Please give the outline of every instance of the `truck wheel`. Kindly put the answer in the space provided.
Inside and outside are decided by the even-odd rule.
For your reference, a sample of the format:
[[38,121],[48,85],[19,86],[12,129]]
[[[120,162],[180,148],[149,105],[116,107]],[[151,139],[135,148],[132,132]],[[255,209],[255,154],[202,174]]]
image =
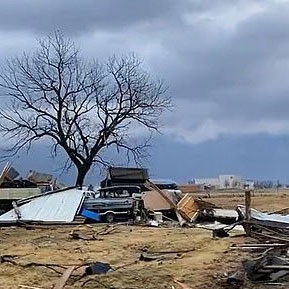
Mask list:
[[105,217],[106,221],[109,223],[110,223],[114,222],[115,218],[115,215],[112,213],[107,213]]

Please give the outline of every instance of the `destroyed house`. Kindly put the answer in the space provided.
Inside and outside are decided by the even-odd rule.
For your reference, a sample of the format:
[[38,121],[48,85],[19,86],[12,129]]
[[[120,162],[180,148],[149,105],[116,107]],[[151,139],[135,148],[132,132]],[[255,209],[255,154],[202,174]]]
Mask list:
[[23,198],[35,195],[40,194],[40,190],[35,183],[25,179],[19,178],[19,174],[16,169],[13,168],[9,162],[4,167],[0,175],[0,215],[13,207],[12,204],[13,202]]

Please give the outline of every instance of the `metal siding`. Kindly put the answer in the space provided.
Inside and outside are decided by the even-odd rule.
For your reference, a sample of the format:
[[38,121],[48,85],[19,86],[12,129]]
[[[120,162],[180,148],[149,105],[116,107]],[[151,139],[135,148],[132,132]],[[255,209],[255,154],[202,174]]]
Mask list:
[[[21,214],[20,220],[25,221],[57,222],[71,222],[73,221],[79,207],[82,203],[84,198],[84,191],[75,189],[69,189],[69,190],[43,195],[31,200],[30,202],[19,206],[19,210]],[[12,210],[0,216],[0,221],[16,221],[17,219],[14,210]]]

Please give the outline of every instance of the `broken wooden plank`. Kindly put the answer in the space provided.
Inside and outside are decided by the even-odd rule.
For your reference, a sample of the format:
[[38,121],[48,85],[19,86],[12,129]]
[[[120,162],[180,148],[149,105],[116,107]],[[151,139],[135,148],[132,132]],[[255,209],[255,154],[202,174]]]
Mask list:
[[192,288],[187,285],[175,279],[174,278],[174,282],[179,285],[182,289],[190,289]]
[[280,243],[250,243],[252,244],[249,243],[245,244],[234,244],[230,247],[232,248],[236,248],[253,247],[269,248],[271,247],[288,247],[288,244]]
[[246,246],[248,247],[243,247],[239,246],[241,247],[230,247],[231,250],[245,250],[243,251],[249,250],[247,251],[252,250],[260,250],[260,251],[265,249],[265,247],[257,247],[259,246],[253,247],[254,246],[250,247]]
[[173,208],[174,208],[177,218],[181,227],[182,226],[186,223],[186,221],[179,212],[177,208],[177,204],[172,201],[162,190],[158,188],[155,184],[148,180],[145,181],[144,186],[150,190],[152,189],[158,192],[167,203]]
[[148,254],[173,254],[186,253],[191,252],[196,250],[195,248],[191,248],[191,249],[176,250],[162,251],[150,251],[146,253]]
[[[287,240],[287,238],[279,237],[275,236],[262,233],[257,232],[253,232],[253,235],[259,236],[259,237],[271,239],[276,240],[282,242],[286,242],[288,245],[289,241],[289,237]],[[276,232],[275,233],[276,235]]]
[[40,287],[39,287],[24,285],[20,285],[22,284],[18,285],[19,288],[34,289],[44,289]]
[[53,289],[60,289],[64,288],[65,285],[72,273],[75,269],[75,266],[70,266],[57,281],[54,286]]

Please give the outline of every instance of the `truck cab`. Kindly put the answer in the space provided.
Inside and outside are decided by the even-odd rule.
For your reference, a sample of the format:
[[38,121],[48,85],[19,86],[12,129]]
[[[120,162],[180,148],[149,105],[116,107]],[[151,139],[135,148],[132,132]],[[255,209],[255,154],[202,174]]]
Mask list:
[[112,186],[99,189],[99,196],[96,198],[86,197],[85,202],[84,200],[83,208],[98,213],[103,221],[112,222],[118,219],[130,219],[137,215],[141,207],[141,191],[140,187],[136,186]]

